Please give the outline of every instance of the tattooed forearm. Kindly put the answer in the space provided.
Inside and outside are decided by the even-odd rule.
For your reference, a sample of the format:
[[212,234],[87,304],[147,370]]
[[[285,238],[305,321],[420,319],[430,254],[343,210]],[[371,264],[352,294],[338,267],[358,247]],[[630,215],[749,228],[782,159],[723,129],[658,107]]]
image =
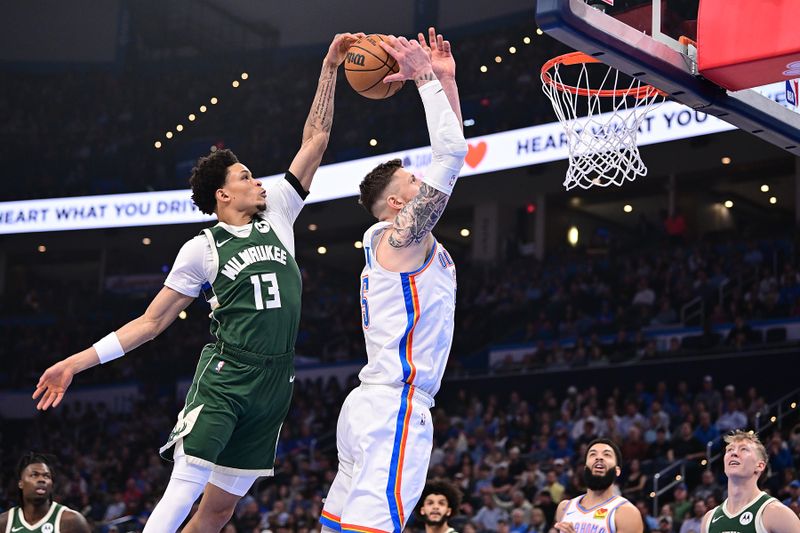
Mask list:
[[449,196],[423,182],[418,193],[395,217],[393,229],[389,236],[388,241],[393,248],[403,248],[423,242],[439,219],[447,204]]
[[327,133],[331,131],[333,121],[334,99],[334,95],[337,76],[337,68],[326,64],[323,68],[319,81],[317,91],[308,117],[304,127],[303,138],[306,139],[315,133],[322,132]]

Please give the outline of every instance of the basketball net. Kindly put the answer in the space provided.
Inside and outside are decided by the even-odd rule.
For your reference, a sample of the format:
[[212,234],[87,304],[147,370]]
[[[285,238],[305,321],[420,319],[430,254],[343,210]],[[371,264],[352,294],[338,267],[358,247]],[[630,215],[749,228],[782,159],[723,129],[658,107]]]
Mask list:
[[[586,189],[595,186],[621,185],[627,180],[632,181],[647,174],[647,168],[641,158],[637,144],[637,135],[647,114],[665,100],[665,93],[634,78],[622,77],[617,69],[609,66],[599,82],[590,80],[587,64],[596,64],[601,71],[605,66],[597,59],[580,52],[557,56],[543,65],[541,72],[544,93],[548,96],[560,123],[564,128],[569,152],[569,165],[564,184],[567,191],[577,186]],[[569,85],[562,80],[562,68],[566,72],[578,70],[575,85]],[[586,116],[577,116],[585,111]]]

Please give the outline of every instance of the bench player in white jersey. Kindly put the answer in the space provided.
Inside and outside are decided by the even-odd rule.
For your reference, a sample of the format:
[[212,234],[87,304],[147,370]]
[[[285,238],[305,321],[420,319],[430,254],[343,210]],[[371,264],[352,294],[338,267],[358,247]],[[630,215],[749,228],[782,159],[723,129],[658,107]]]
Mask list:
[[611,439],[599,438],[589,444],[584,462],[584,480],[588,489],[586,493],[570,500],[561,501],[557,509],[554,526],[550,532],[573,533],[642,533],[644,528],[641,515],[635,506],[626,499],[616,494],[613,486],[621,471],[619,464],[622,460],[621,453],[617,445]]
[[399,73],[385,77],[385,82],[413,78],[423,102],[432,148],[432,163],[421,180],[403,167],[399,159],[379,165],[361,182],[361,204],[380,221],[367,230],[363,239],[366,262],[361,279],[361,306],[368,362],[359,375],[361,383],[344,401],[337,426],[339,470],[327,496],[320,521],[325,532],[401,532],[424,488],[432,445],[431,407],[445,368],[453,336],[456,285],[455,268],[449,255],[430,233],[444,210],[468,149],[461,126],[460,106],[455,78],[455,64],[448,43],[430,27],[428,44],[421,33],[416,41],[393,37],[381,45],[399,64]]

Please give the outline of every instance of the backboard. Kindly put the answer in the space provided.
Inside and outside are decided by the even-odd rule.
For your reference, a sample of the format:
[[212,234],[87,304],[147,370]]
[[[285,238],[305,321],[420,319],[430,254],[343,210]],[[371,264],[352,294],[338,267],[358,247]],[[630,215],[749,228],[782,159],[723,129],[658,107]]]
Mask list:
[[[800,157],[800,108],[785,101],[791,84],[787,82],[787,92],[753,89],[729,91],[699,74],[697,59],[697,43],[699,0],[537,0],[536,19],[539,26],[547,34],[570,47],[594,57],[624,73],[666,92],[670,99],[719,118]],[[733,42],[730,47],[748,46],[748,42]]]

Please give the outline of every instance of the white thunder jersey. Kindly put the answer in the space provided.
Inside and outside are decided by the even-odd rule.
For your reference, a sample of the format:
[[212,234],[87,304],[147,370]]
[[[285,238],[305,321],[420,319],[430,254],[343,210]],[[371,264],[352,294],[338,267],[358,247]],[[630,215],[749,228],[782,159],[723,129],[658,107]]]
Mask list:
[[438,392],[445,369],[453,338],[456,291],[456,270],[451,257],[441,244],[435,241],[431,252],[420,269],[407,273],[389,272],[377,262],[375,249],[384,231],[392,224],[388,222],[380,222],[367,229],[363,239],[366,263],[361,276],[361,291],[362,325],[365,337],[368,362],[359,375],[360,382],[368,384],[409,385],[426,393],[432,397]]
[[615,518],[615,514],[618,508],[628,502],[626,498],[619,496],[613,496],[604,502],[589,508],[585,508],[581,503],[585,495],[581,495],[569,501],[566,506],[561,521],[571,523],[576,533],[616,533]]

